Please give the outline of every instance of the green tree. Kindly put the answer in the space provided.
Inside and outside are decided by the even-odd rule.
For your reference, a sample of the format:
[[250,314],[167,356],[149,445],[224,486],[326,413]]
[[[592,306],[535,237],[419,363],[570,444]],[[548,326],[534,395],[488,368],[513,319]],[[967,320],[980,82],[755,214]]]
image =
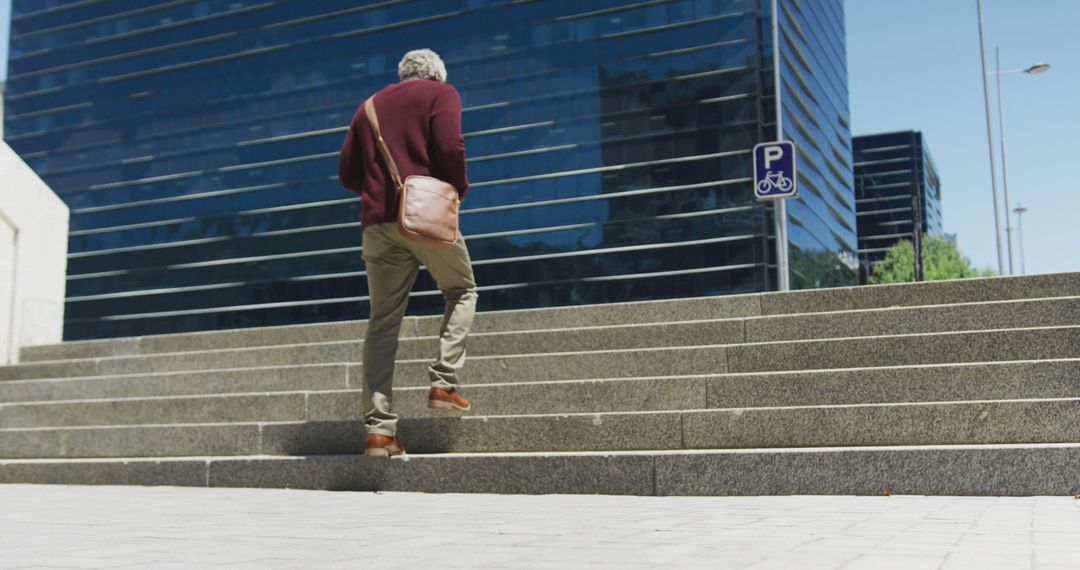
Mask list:
[[[993,272],[989,270],[977,270],[972,267],[970,261],[959,253],[950,241],[936,237],[924,237],[923,250],[924,276],[927,281],[993,276]],[[914,255],[914,246],[910,240],[902,240],[889,249],[884,260],[873,268],[870,284],[902,283],[915,281]]]

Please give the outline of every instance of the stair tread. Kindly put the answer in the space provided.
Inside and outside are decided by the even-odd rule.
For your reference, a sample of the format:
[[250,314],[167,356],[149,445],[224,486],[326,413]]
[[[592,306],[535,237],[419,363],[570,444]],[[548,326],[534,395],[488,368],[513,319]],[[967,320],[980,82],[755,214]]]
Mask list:
[[[713,322],[736,322],[741,321],[753,323],[825,316],[848,317],[904,312],[914,312],[939,311],[945,309],[973,309],[991,306],[1004,306],[1037,303],[1066,303],[1080,300],[1080,296],[1074,295],[1063,296],[962,302],[922,305],[904,305],[749,316],[738,316],[654,322],[633,322],[526,329],[518,329],[474,332],[473,337],[498,336],[518,334],[548,333],[566,330],[579,330],[645,327]],[[231,332],[250,334],[257,331],[310,330],[325,327],[359,326],[367,321],[348,321],[250,329],[237,329],[230,331],[213,331],[142,337],[125,337],[112,339],[83,341],[28,347],[37,351],[66,346],[91,345],[87,343],[99,343],[103,346],[122,343],[135,343],[148,338],[160,341],[172,338],[180,339],[198,335],[221,335]],[[92,360],[103,358],[118,358],[201,352],[215,352],[237,350],[357,342],[361,340],[340,339],[336,340],[260,345],[243,345],[222,349],[194,350],[173,350],[115,355],[104,355],[79,358],[36,359],[26,363],[41,364]],[[401,340],[422,340],[436,338],[432,335],[405,336]],[[497,312],[478,313],[478,319],[484,315],[501,314]],[[588,305],[584,307],[603,307],[608,305]],[[434,317],[412,317],[416,319],[430,319]],[[534,309],[538,311],[551,309]],[[693,300],[678,300],[688,302]]]
[[[698,408],[580,412],[544,412],[513,414],[495,414],[445,413],[448,415],[428,416],[422,419],[457,419],[463,421],[479,421],[523,419],[605,417],[624,417],[641,415],[718,414],[790,411],[823,411],[857,409],[923,408],[953,406],[973,406],[1054,403],[1080,403],[1080,397],[1056,397],[1052,398],[1026,398],[866,403],[775,406],[753,406],[714,408]],[[65,426],[0,427],[0,432],[13,432],[100,429],[122,429],[182,427],[297,425],[336,423],[360,424],[360,419],[331,419],[308,420],[274,420],[201,422],[177,422],[130,424],[92,424]],[[175,398],[122,398],[110,400],[95,400],[56,402],[62,404],[74,404],[92,402],[119,403],[152,400],[166,400]],[[307,392],[281,392],[264,394],[231,394],[237,397],[305,394]],[[360,390],[349,390],[341,393],[359,394]],[[325,391],[321,393],[332,393],[340,391]]]
[[[406,462],[415,459],[464,459],[482,457],[528,458],[535,457],[597,457],[620,456],[728,455],[781,454],[821,454],[855,452],[906,451],[1067,449],[1080,449],[1080,442],[1065,443],[1014,443],[972,444],[897,445],[883,446],[879,445],[859,446],[718,449],[672,449],[650,450],[593,451],[473,452],[432,453],[428,454],[411,453],[389,460]],[[274,455],[265,454],[245,455],[212,455],[145,457],[138,456],[126,457],[50,458],[0,459],[0,464],[55,463],[83,462],[96,463],[215,461],[243,461],[258,460],[288,462],[363,457],[361,453],[351,454]],[[373,461],[385,461],[382,457]]]
[[[769,341],[688,345],[650,346],[596,350],[562,351],[504,354],[483,354],[468,357],[470,361],[515,358],[551,357],[570,355],[599,354],[613,354],[633,352],[679,350],[693,350],[727,348],[749,348],[788,345],[795,346],[811,344],[865,342],[878,341],[882,339],[931,338],[1001,334],[1017,334],[1029,332],[1080,331],[1080,324],[1033,327],[1003,328],[976,330],[889,334],[815,339],[800,339]],[[147,354],[19,364],[0,368],[10,368],[52,366],[67,364],[92,363],[110,360],[150,359],[166,356],[172,357],[204,354],[208,352],[227,353],[242,351],[267,351],[301,347],[318,346],[307,344],[232,349],[223,349],[219,351],[193,351],[189,353]],[[264,368],[283,368],[278,365],[253,367],[196,369],[154,372],[138,372],[118,374],[114,376],[192,372],[206,372],[218,370],[242,370]],[[358,361],[330,361],[293,366],[307,366],[345,364],[362,364]],[[405,358],[395,361],[400,364],[406,363],[429,362],[431,358]],[[7,379],[0,382],[58,379],[54,377]],[[350,344],[362,341],[318,343],[327,345]],[[106,374],[87,376],[62,378],[93,378]]]
[[0,462],[0,481],[17,482],[193,485],[479,492],[685,494],[875,493],[884,488],[916,493],[1058,493],[1080,490],[1075,467],[1080,458],[1080,410],[1080,273],[860,287],[479,313],[462,382],[476,405],[473,413],[444,414],[426,408],[428,345],[433,353],[439,316],[405,318],[396,405],[409,455],[388,461],[362,457],[360,361],[366,322],[354,321],[84,341],[26,348],[24,364],[1,369],[0,402]]

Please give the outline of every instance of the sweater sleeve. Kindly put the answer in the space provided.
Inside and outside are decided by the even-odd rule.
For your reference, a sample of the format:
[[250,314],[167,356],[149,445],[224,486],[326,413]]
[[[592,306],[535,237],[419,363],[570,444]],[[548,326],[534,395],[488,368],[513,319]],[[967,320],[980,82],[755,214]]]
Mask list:
[[461,130],[462,105],[460,95],[452,86],[446,85],[436,97],[432,110],[430,126],[430,150],[433,162],[446,180],[457,189],[463,200],[469,189],[467,173],[465,146]]
[[362,193],[363,167],[363,160],[359,138],[359,124],[360,110],[354,117],[347,132],[340,152],[339,163],[339,181],[343,187],[358,194]]

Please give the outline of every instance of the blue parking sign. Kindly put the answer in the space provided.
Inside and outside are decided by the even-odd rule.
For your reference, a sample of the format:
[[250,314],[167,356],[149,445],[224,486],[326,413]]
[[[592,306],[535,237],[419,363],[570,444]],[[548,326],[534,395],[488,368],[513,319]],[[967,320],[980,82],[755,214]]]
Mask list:
[[754,183],[755,195],[759,200],[784,199],[797,196],[796,148],[794,143],[790,141],[780,141],[757,144],[754,148]]

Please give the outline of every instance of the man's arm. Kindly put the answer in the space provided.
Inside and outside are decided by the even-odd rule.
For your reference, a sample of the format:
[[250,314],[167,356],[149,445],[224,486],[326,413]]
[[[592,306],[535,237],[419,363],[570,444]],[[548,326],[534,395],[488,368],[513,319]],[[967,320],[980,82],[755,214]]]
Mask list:
[[343,187],[358,194],[362,193],[363,161],[359,139],[359,118],[361,114],[358,110],[346,134],[341,150],[339,160],[339,181]]
[[464,141],[461,131],[462,104],[459,93],[452,86],[446,85],[436,98],[432,111],[430,129],[430,149],[432,160],[445,179],[458,190],[460,196],[463,200],[469,189]]

